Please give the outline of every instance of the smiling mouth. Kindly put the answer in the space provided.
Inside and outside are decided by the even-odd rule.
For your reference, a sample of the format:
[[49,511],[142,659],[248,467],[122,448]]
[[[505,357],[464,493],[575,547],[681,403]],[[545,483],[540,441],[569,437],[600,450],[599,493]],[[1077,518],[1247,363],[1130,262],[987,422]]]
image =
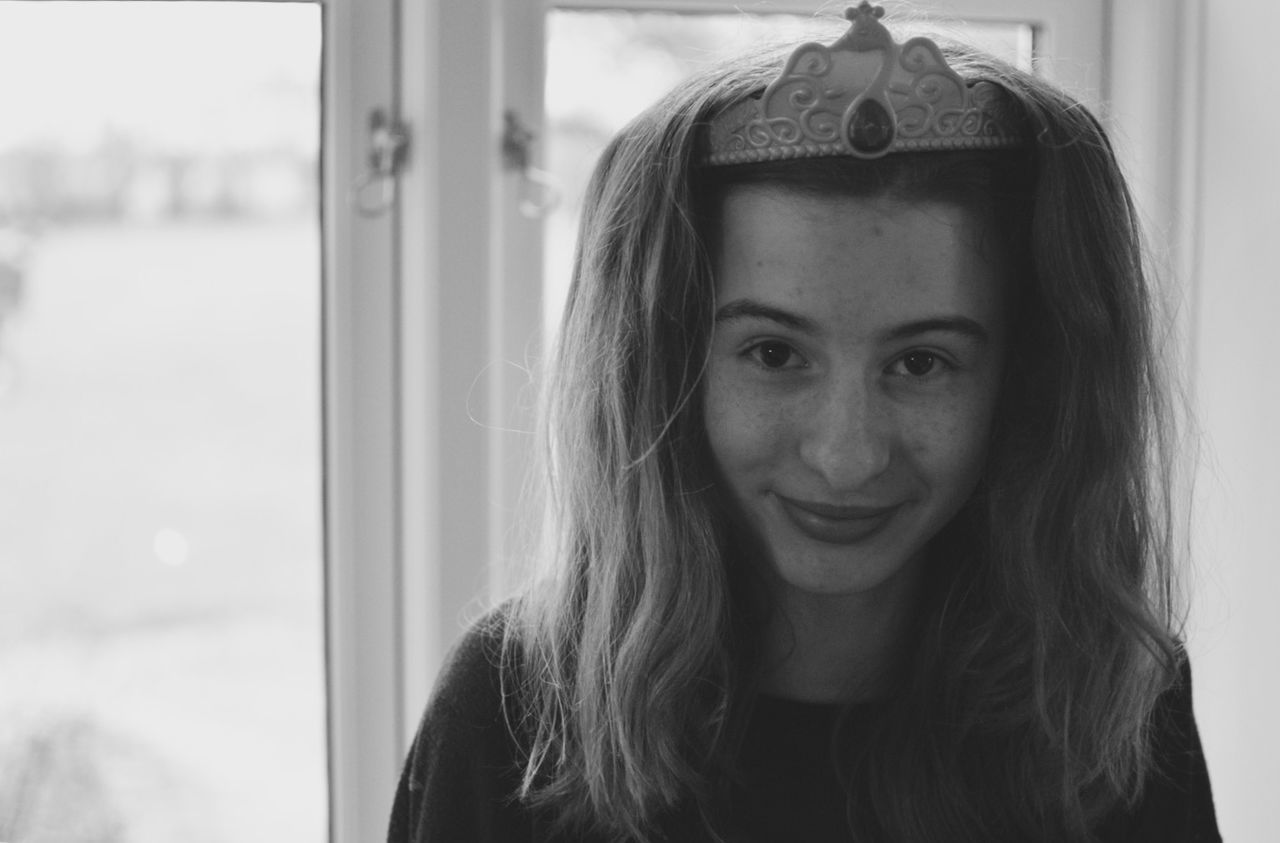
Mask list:
[[823,543],[844,545],[856,543],[870,538],[882,530],[900,508],[900,504],[884,507],[842,506],[806,501],[800,501],[777,495],[782,509],[794,526],[803,534],[812,539]]

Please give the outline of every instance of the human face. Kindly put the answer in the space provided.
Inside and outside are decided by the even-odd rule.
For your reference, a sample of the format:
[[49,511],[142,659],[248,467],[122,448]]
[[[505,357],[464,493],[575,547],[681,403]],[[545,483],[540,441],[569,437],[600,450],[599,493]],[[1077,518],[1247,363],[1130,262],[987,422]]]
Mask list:
[[721,482],[768,556],[777,586],[792,595],[825,596],[871,594],[888,585],[912,580],[927,543],[969,499],[983,469],[1003,360],[1003,266],[978,247],[984,217],[949,203],[906,203],[889,198],[818,197],[781,188],[741,187],[731,190],[723,203],[721,240],[716,266],[717,314],[703,396],[707,434]]

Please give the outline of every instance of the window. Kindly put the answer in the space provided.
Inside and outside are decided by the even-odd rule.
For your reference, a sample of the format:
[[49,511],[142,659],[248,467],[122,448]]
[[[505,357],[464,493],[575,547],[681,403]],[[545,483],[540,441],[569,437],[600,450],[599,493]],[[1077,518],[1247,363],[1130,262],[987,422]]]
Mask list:
[[0,9],[0,155],[0,512],[0,840],[321,840],[327,825],[321,463],[321,286],[319,186],[321,16],[319,5],[254,3],[2,3]]
[[[429,155],[375,213],[360,214],[351,199],[356,184],[368,181],[369,121],[375,110],[394,117],[413,85],[398,86],[399,34],[414,39],[414,68],[425,86],[429,9],[411,3],[398,18],[393,0],[330,0],[320,3],[0,3],[1,63],[34,53],[17,71],[6,69],[0,142],[10,163],[14,128],[41,128],[41,120],[102,135],[99,106],[127,97],[126,111],[110,114],[115,130],[130,129],[129,118],[148,117],[155,140],[260,145],[200,161],[178,174],[156,162],[156,148],[132,149],[116,133],[86,152],[63,138],[32,148],[33,166],[9,166],[0,180],[0,494],[26,508],[0,513],[0,600],[26,614],[7,614],[0,634],[1,693],[8,712],[24,707],[0,727],[1,822],[6,832],[47,819],[36,795],[11,802],[10,794],[73,790],[81,809],[50,820],[60,824],[25,839],[168,840],[197,795],[238,812],[224,827],[206,813],[204,826],[188,839],[322,839],[352,843],[383,834],[401,760],[409,691],[400,643],[406,637],[432,653],[428,621],[401,636],[400,595],[439,567],[428,560],[402,577],[401,555],[419,548],[398,533],[400,501],[423,484],[401,483],[396,457],[415,453],[397,439],[398,412],[421,407],[429,388],[408,371],[418,391],[399,389],[396,269],[424,267],[421,238],[397,240],[402,219],[421,233],[431,194]],[[79,228],[113,218],[163,220],[177,202],[191,224],[235,236],[208,250],[208,239],[171,237],[165,249],[133,233],[144,254],[123,267],[108,260],[129,239],[111,234],[61,245],[62,264],[39,266],[66,232],[47,224],[39,247],[17,216],[33,179],[67,175]],[[194,647],[186,626],[214,625],[219,600],[243,597],[233,621],[271,620],[273,599],[314,621],[308,633],[263,623]],[[151,614],[137,636],[136,658],[95,659],[105,645],[92,624],[66,630],[85,604],[118,626],[140,605]],[[151,509],[117,523],[71,506],[115,488],[145,488]],[[260,663],[265,651],[305,653],[272,669],[244,671],[251,694],[228,693],[210,680],[248,650],[248,664]],[[68,403],[67,392],[83,384],[74,416],[47,431],[13,396]],[[95,728],[100,708],[122,710],[165,759],[131,752],[119,730]],[[234,501],[215,495],[213,485],[166,486],[187,476],[247,473]],[[243,783],[206,780],[206,755],[239,750]],[[94,299],[73,295],[71,284],[33,284],[37,274],[68,268],[118,283],[80,284]],[[306,535],[310,548],[274,541],[250,558],[234,552],[246,547],[245,533]],[[163,269],[206,281],[213,272],[233,277],[190,288],[158,283]],[[279,151],[300,141],[312,152],[303,180]],[[309,526],[283,516],[266,502],[292,493]],[[253,235],[233,217],[259,217],[292,236]],[[66,604],[39,629],[30,621],[40,599]],[[283,458],[308,452],[297,473],[271,471]],[[149,464],[112,451],[126,442],[149,451]],[[299,787],[306,807],[287,795],[264,809],[273,789]],[[35,372],[54,358],[58,380],[42,383]],[[270,744],[254,747],[253,729],[269,723]],[[214,560],[229,558],[232,577],[217,581]],[[172,659],[173,650],[210,668],[202,673]],[[120,71],[133,69],[129,81],[147,92],[120,91]],[[246,67],[269,71],[256,88],[246,82]],[[188,733],[193,718],[216,726],[209,735]],[[92,339],[105,344],[100,359],[78,348]],[[91,428],[96,440],[46,434]],[[261,788],[261,775],[291,765],[279,780]],[[60,571],[32,561],[29,552],[60,560]],[[181,775],[155,776],[156,764],[182,766]],[[15,108],[39,112],[30,124],[12,119]],[[183,802],[174,815],[153,809],[160,803]],[[291,99],[299,72],[310,91]],[[307,568],[301,585],[280,574]],[[229,350],[210,358],[207,347],[216,340]],[[39,24],[40,16],[63,15],[60,24]],[[273,136],[271,127],[290,122],[293,130]],[[292,400],[286,418],[269,415]],[[140,153],[150,166],[130,171]]]

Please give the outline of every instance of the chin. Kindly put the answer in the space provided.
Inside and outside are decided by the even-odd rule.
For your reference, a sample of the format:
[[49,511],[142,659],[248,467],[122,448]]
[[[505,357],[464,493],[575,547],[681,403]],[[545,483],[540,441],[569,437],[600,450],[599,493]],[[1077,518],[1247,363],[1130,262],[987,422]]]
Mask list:
[[789,555],[789,561],[773,563],[774,573],[790,590],[819,597],[845,597],[873,594],[880,591],[889,590],[913,577],[914,572],[918,569],[921,554],[884,556],[863,558],[847,553],[841,554],[815,554]]

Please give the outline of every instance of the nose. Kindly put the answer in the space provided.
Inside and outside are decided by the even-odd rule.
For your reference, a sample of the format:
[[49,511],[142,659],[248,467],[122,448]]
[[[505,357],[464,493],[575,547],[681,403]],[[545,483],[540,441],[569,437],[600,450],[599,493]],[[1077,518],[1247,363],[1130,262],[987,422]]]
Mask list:
[[892,413],[886,397],[878,393],[874,386],[860,376],[826,382],[806,409],[807,419],[802,420],[803,433],[800,440],[800,455],[804,463],[825,481],[831,491],[848,492],[860,489],[886,472],[891,464],[894,440]]

